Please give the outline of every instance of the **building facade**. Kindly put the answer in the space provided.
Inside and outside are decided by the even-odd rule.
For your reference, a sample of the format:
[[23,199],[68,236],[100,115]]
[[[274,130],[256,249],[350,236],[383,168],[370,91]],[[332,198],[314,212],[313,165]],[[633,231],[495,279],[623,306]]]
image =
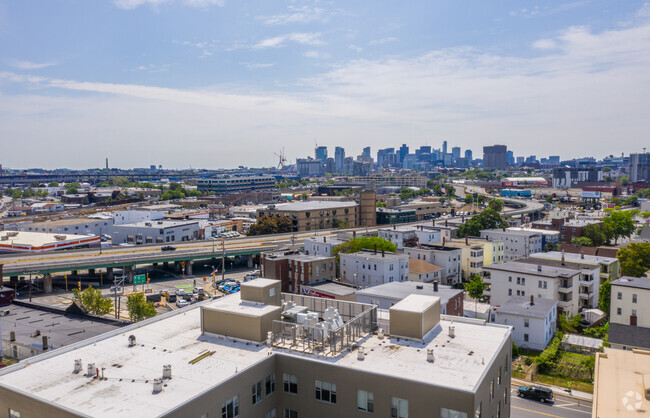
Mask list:
[[501,169],[506,169],[508,165],[507,160],[507,146],[503,145],[495,145],[491,146],[483,146],[483,168],[487,170]]
[[504,260],[505,262],[527,257],[532,254],[542,252],[542,234],[537,232],[525,231],[516,231],[509,229],[490,229],[479,232],[482,238],[500,241],[504,242]]
[[360,287],[369,287],[378,285],[395,281],[407,281],[409,278],[409,257],[405,254],[391,253],[383,251],[379,252],[367,251],[356,252],[358,253],[346,254],[340,254],[340,281]]
[[532,294],[530,297],[512,297],[498,308],[495,312],[495,323],[514,327],[512,335],[513,341],[517,346],[528,349],[540,351],[544,350],[554,335],[557,328],[557,300],[539,298],[535,298]]
[[461,264],[462,254],[462,250],[458,248],[448,247],[440,245],[419,245],[416,247],[409,247],[404,249],[404,253],[408,255],[411,260],[422,260],[441,267],[441,283],[445,285],[453,285],[461,282],[461,275],[462,269]]
[[129,224],[118,225],[114,226],[111,238],[113,245],[128,244],[138,245],[149,244],[158,244],[180,242],[195,240],[199,239],[200,231],[199,221],[177,221],[159,220],[150,222],[145,221]]
[[352,202],[314,201],[302,202],[270,205],[263,209],[257,209],[257,219],[263,216],[278,218],[286,216],[291,220],[294,232],[337,228],[337,224],[344,223],[349,227],[353,228],[358,226],[359,212],[359,204]]
[[634,153],[630,154],[629,167],[629,172],[630,182],[650,182],[650,153]]
[[202,178],[198,179],[197,190],[204,193],[219,194],[240,193],[246,191],[250,191],[271,190],[275,188],[275,178],[270,176],[222,176],[224,177],[206,178]]

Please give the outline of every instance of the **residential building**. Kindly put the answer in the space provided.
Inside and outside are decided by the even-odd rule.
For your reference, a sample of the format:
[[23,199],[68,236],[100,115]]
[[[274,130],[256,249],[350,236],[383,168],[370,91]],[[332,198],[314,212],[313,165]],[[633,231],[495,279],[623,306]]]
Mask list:
[[200,228],[198,220],[192,221],[181,221],[160,220],[151,222],[145,221],[128,224],[118,225],[114,226],[111,238],[113,245],[128,244],[138,245],[149,244],[157,244],[190,241],[199,239],[199,232]]
[[526,231],[541,234],[542,240],[541,245],[543,250],[547,243],[559,244],[559,236],[560,232],[556,231],[541,229],[536,229],[524,227],[509,227],[508,230],[517,231]]
[[589,166],[585,166],[581,167],[558,167],[553,169],[553,173],[552,188],[571,188],[580,186],[583,183],[591,183],[603,181],[603,172],[601,167]]
[[439,285],[435,283],[419,283],[411,281],[404,282],[393,282],[362,289],[356,291],[356,301],[362,303],[377,305],[378,309],[387,310],[411,294],[424,295],[432,295],[440,298],[440,304],[441,314],[452,316],[463,316],[464,308],[464,293],[462,289],[455,289],[449,286]]
[[638,278],[634,277],[624,276],[611,282],[610,305],[610,326],[608,340],[612,347],[629,350],[636,349],[650,349],[650,278],[646,277]]
[[411,262],[415,260],[422,260],[441,267],[441,283],[445,285],[453,285],[461,282],[461,274],[462,270],[461,265],[462,253],[462,249],[453,247],[449,247],[442,245],[436,245],[427,244],[414,247],[408,247],[404,249],[404,253],[408,255]]
[[197,190],[204,193],[219,194],[239,193],[247,191],[271,190],[275,188],[275,178],[271,176],[221,176],[210,178],[199,178],[197,184]]
[[490,275],[483,278],[484,282],[488,287],[484,293],[490,299],[490,303],[495,306],[500,306],[513,296],[523,296],[549,299],[558,301],[558,312],[573,315],[578,315],[581,309],[588,309],[598,306],[598,302],[600,283],[599,278],[600,270],[599,266],[564,261],[550,260],[539,258],[527,258],[500,264],[494,264],[483,268]]
[[548,252],[533,254],[530,256],[533,258],[548,259],[557,261],[561,261],[563,256],[567,262],[581,263],[579,264],[598,266],[600,269],[600,284],[610,280],[617,280],[621,275],[621,269],[620,262],[617,258],[601,256],[570,253],[557,251],[551,251],[553,252]]
[[495,145],[491,146],[483,146],[483,168],[487,170],[502,169],[506,169],[508,165],[507,160],[507,146],[503,145]]
[[629,172],[630,182],[634,183],[637,182],[650,182],[650,153],[631,153],[629,161]]
[[261,254],[260,263],[260,267],[262,276],[268,278],[281,281],[282,291],[290,293],[300,293],[302,285],[306,285],[310,286],[328,281],[333,281],[336,277],[336,258],[329,256],[321,256],[290,251],[284,252],[266,252]]
[[[388,311],[389,334],[375,335],[377,310],[373,305],[336,301],[338,311],[318,298],[280,293],[279,284],[263,278],[241,284],[241,292],[215,300],[211,300],[89,339],[81,343],[30,359],[29,366],[19,363],[0,370],[0,408],[5,416],[88,416],[109,415],[195,417],[219,415],[223,417],[299,416],[364,417],[370,412],[377,416],[504,417],[510,417],[511,327],[440,315],[440,299],[434,296],[411,295]],[[319,330],[335,327],[338,332],[325,334]]]
[[602,225],[602,221],[598,220],[579,220],[563,218],[557,218],[555,219],[536,221],[532,223],[532,229],[549,230],[554,230],[560,232],[558,239],[560,243],[571,243],[573,239],[582,237],[583,233],[583,228],[589,225]]
[[357,253],[347,254],[340,254],[340,281],[360,287],[369,287],[385,283],[396,281],[407,281],[409,278],[409,258],[407,254],[392,253],[383,251],[379,252],[369,251],[362,251]]
[[352,201],[344,201],[340,202],[330,201],[309,201],[305,202],[300,202],[270,205],[265,209],[257,209],[257,216],[258,220],[261,216],[266,216],[278,218],[286,216],[291,220],[294,232],[304,231],[328,229],[336,228],[338,223],[344,222],[348,227],[354,228],[358,226],[358,218],[359,204]]
[[332,249],[337,246],[345,242],[345,241],[332,237],[310,237],[303,240],[304,246],[304,250],[306,254],[313,255],[323,256],[328,257],[332,255]]
[[72,235],[94,235],[99,236],[103,234],[111,234],[114,222],[113,218],[105,219],[75,218],[65,218],[57,220],[19,224],[16,230],[27,232],[45,232],[53,234]]
[[636,417],[646,415],[650,409],[650,399],[646,396],[648,389],[648,378],[650,374],[650,351],[642,350],[624,351],[605,347],[604,352],[595,354],[594,392],[591,418],[608,417]]
[[490,229],[480,231],[481,238],[502,241],[504,244],[504,262],[527,257],[535,253],[539,253],[543,250],[542,243],[542,234],[538,232],[514,230],[510,229]]
[[441,267],[432,264],[422,260],[413,260],[409,259],[409,280],[415,282],[423,282],[428,283],[435,282],[440,283],[441,279]]
[[494,241],[478,238],[466,239],[464,240],[452,240],[446,241],[446,246],[462,249],[461,263],[462,273],[462,279],[467,280],[474,275],[483,275],[483,267],[504,262],[504,241]]
[[495,311],[495,322],[499,324],[513,326],[512,337],[513,341],[517,346],[528,349],[541,351],[544,350],[552,338],[557,328],[557,300],[553,299],[535,298],[531,293],[530,297],[514,296],[509,299],[497,309]]
[[400,226],[394,225],[390,228],[382,228],[378,230],[378,235],[379,237],[392,242],[397,245],[397,249],[401,250],[407,247],[412,247],[421,244],[441,243],[441,233],[440,229],[432,227],[416,226]]

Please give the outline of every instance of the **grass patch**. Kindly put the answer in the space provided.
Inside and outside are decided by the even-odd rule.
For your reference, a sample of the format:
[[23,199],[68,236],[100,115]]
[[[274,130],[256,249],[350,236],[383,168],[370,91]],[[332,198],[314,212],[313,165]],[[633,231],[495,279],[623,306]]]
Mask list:
[[524,380],[526,377],[526,373],[522,371],[521,372],[519,371],[513,370],[511,374],[512,377],[518,379]]
[[571,388],[575,390],[589,393],[593,393],[593,385],[591,382],[582,380],[572,379],[562,376],[542,374],[535,374],[534,380],[538,382],[543,383],[550,385],[567,388],[569,387],[568,382],[571,382]]

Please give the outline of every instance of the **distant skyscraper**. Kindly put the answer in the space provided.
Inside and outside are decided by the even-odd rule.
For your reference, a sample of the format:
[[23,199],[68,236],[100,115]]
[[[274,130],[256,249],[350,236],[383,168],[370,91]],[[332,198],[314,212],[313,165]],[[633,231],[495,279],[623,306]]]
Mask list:
[[495,145],[491,146],[483,146],[483,168],[488,170],[497,169],[503,169],[507,168],[507,146],[503,145]]
[[404,144],[400,147],[399,152],[399,164],[401,165],[406,155],[408,155],[409,151],[409,147],[405,144]]
[[629,172],[630,182],[650,181],[650,153],[634,153],[630,154],[629,165]]
[[370,147],[365,147],[364,149],[363,147],[362,155],[367,159],[371,158],[370,157],[371,149]]
[[560,156],[549,156],[548,161],[553,164],[559,164],[560,162]]
[[319,146],[315,148],[315,159],[319,160],[324,163],[326,162],[327,158],[327,147],[325,146]]
[[472,151],[468,149],[468,150],[465,151],[465,157],[470,163],[472,160]]
[[523,164],[524,162],[524,157],[522,156],[517,156],[516,159],[516,165],[519,166]]
[[106,168],[108,171],[109,167],[108,158],[106,158]]
[[343,147],[336,147],[335,150],[335,167],[337,172],[342,173],[342,172],[344,165],[345,155],[345,151]]
[[448,153],[447,152],[447,141],[443,141],[442,152],[444,154]]
[[377,165],[380,167],[388,167],[394,165],[395,159],[395,148],[385,148],[387,149],[382,149],[377,152]]
[[506,154],[507,163],[510,165],[514,165],[515,164],[515,160],[513,151],[509,150]]
[[452,159],[455,159],[453,160],[460,158],[461,152],[461,148],[459,147],[453,147],[452,150]]

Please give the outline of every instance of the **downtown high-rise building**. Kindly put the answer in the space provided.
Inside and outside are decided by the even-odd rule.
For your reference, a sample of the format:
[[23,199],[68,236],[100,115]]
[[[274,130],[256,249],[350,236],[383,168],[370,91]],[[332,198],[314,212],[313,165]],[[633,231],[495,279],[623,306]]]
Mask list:
[[325,163],[327,159],[327,155],[328,155],[326,146],[317,146],[315,149],[315,160],[319,160],[323,163]]
[[473,158],[472,153],[472,151],[468,149],[469,150],[466,150],[464,154],[466,159],[470,162],[471,162]]
[[507,163],[507,146],[503,145],[495,145],[491,146],[483,146],[483,168],[488,170],[499,169],[506,169],[508,164]]
[[629,165],[629,172],[630,182],[650,181],[650,153],[634,153],[630,154]]
[[506,152],[506,158],[508,165],[514,165],[515,163],[515,161],[514,152],[510,150]]
[[345,151],[343,147],[336,147],[335,150],[335,167],[337,172],[341,173],[343,169],[344,165],[345,155]]
[[405,144],[403,144],[399,149],[399,164],[401,165],[406,155],[408,155],[409,151],[409,147]]
[[447,141],[443,141],[442,149],[442,153],[445,154],[447,153]]
[[453,147],[452,150],[452,159],[454,160],[460,158],[461,154],[461,148],[459,147]]
[[370,159],[371,157],[370,152],[371,154],[371,148],[369,147],[364,147],[362,151],[362,156],[366,159]]

